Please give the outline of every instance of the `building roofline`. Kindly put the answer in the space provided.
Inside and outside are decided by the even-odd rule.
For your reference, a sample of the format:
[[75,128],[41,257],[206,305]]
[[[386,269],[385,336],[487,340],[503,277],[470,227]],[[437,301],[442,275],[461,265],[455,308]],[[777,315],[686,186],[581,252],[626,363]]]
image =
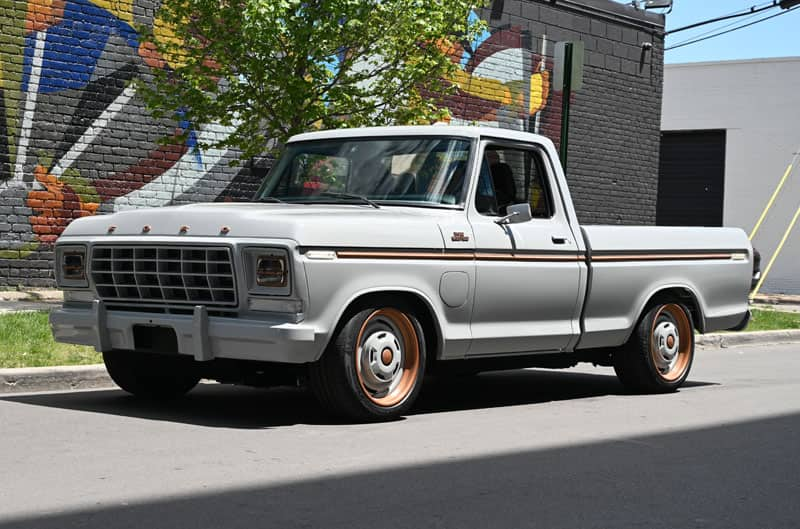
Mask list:
[[543,3],[555,7],[569,10],[602,19],[607,21],[647,30],[663,33],[665,26],[665,15],[636,8],[631,5],[608,0],[521,0],[532,2]]
[[677,63],[665,63],[665,68],[685,68],[721,65],[749,64],[754,63],[770,63],[793,62],[800,62],[800,56],[790,56],[786,57],[770,57],[764,58],[742,59],[730,60],[708,61]]

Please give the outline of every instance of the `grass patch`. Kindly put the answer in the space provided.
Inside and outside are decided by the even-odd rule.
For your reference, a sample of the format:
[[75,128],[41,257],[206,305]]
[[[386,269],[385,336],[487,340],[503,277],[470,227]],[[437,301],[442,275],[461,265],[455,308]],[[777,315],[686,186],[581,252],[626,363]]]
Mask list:
[[747,328],[744,330],[751,331],[783,330],[790,329],[800,329],[800,313],[776,311],[778,310],[752,309],[752,316]]
[[[58,343],[54,341],[48,323],[48,314],[44,312],[21,312],[0,314],[0,368],[35,367],[96,364],[102,362],[102,356],[91,347]],[[753,309],[751,321],[745,331],[754,331],[800,329],[800,313],[784,312],[766,309]]]
[[0,314],[0,368],[37,367],[71,365],[81,365],[102,363],[102,357],[92,347],[58,343],[53,340],[49,325],[47,312],[19,312]]

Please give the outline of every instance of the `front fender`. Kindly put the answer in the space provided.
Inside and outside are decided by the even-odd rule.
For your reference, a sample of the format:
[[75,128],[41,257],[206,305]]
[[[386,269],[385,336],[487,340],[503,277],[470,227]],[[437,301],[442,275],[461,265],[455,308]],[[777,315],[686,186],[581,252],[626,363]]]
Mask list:
[[308,284],[309,295],[306,321],[325,335],[325,346],[329,343],[346,310],[360,298],[382,292],[407,294],[420,300],[429,311],[437,327],[438,341],[438,358],[460,358],[465,355],[471,338],[470,323],[473,289],[469,291],[466,302],[462,306],[454,308],[444,304],[439,293],[440,280],[444,272],[459,271],[469,274],[469,285],[474,284],[474,267],[470,264],[461,262],[394,260],[389,262],[367,259],[339,259],[320,261],[305,259],[304,263]]

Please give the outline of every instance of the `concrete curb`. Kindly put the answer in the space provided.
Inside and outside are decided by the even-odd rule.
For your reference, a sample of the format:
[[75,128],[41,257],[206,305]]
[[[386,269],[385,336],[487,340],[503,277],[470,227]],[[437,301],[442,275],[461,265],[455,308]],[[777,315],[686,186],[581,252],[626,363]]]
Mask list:
[[[103,364],[83,366],[65,366],[57,367],[0,369],[0,394],[48,391],[62,391],[109,388],[117,387],[110,378]],[[715,333],[696,336],[696,346],[701,349],[724,348],[753,345],[769,345],[795,343],[800,343],[800,330],[781,330],[779,331],[743,332],[735,333]]]
[[0,369],[0,394],[47,391],[64,391],[115,387],[103,364],[81,366],[67,366],[32,368],[22,368]]
[[772,331],[741,332],[725,333],[711,333],[703,335],[697,335],[695,343],[699,348],[724,348],[749,345],[769,345],[795,343],[800,343],[800,330],[776,330]]

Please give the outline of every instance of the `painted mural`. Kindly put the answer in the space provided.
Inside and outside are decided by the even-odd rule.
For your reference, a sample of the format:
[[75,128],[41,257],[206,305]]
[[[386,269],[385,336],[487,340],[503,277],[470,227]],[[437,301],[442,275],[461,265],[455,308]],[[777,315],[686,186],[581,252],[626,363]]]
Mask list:
[[[0,209],[0,214],[11,213],[13,228],[3,233],[0,258],[24,257],[41,246],[53,243],[69,222],[78,217],[132,207],[165,205],[174,202],[218,199],[241,170],[227,166],[234,153],[216,149],[200,150],[197,143],[228,132],[220,126],[194,127],[189,123],[158,122],[149,118],[130,81],[152,68],[169,68],[173,60],[140,43],[135,24],[151,25],[157,38],[172,39],[175,35],[154,16],[153,0],[0,0]],[[187,141],[162,146],[159,140],[173,132],[189,131]]]
[[[175,39],[174,33],[157,19],[155,0],[0,0],[0,234],[0,259],[47,258],[42,256],[74,218],[136,207],[149,207],[201,200],[225,200],[245,196],[255,183],[250,172],[228,165],[237,153],[222,149],[200,149],[197,145],[230,132],[218,125],[195,126],[188,122],[152,121],[131,82],[154,68],[170,68],[176,58],[159,56],[151,46],[141,43],[135,25],[151,26],[158,39]],[[454,123],[481,123],[541,132],[557,141],[560,103],[551,95],[546,38],[535,52],[529,35],[519,26],[501,26],[481,34],[474,42],[451,45],[451,55],[460,68],[452,81],[458,92],[444,100]],[[158,140],[189,130],[187,141],[164,144]]]
[[[548,44],[546,36],[537,36],[535,45],[528,31],[517,25],[502,25],[485,31],[472,42],[464,42],[451,45],[449,50],[452,60],[460,66],[451,81],[457,88],[457,92],[445,99],[445,104],[453,117],[451,122],[455,124],[466,124],[473,123],[545,134],[557,143],[560,124],[560,95],[551,94],[552,52],[553,43]],[[471,17],[477,19],[477,15],[472,12]]]

